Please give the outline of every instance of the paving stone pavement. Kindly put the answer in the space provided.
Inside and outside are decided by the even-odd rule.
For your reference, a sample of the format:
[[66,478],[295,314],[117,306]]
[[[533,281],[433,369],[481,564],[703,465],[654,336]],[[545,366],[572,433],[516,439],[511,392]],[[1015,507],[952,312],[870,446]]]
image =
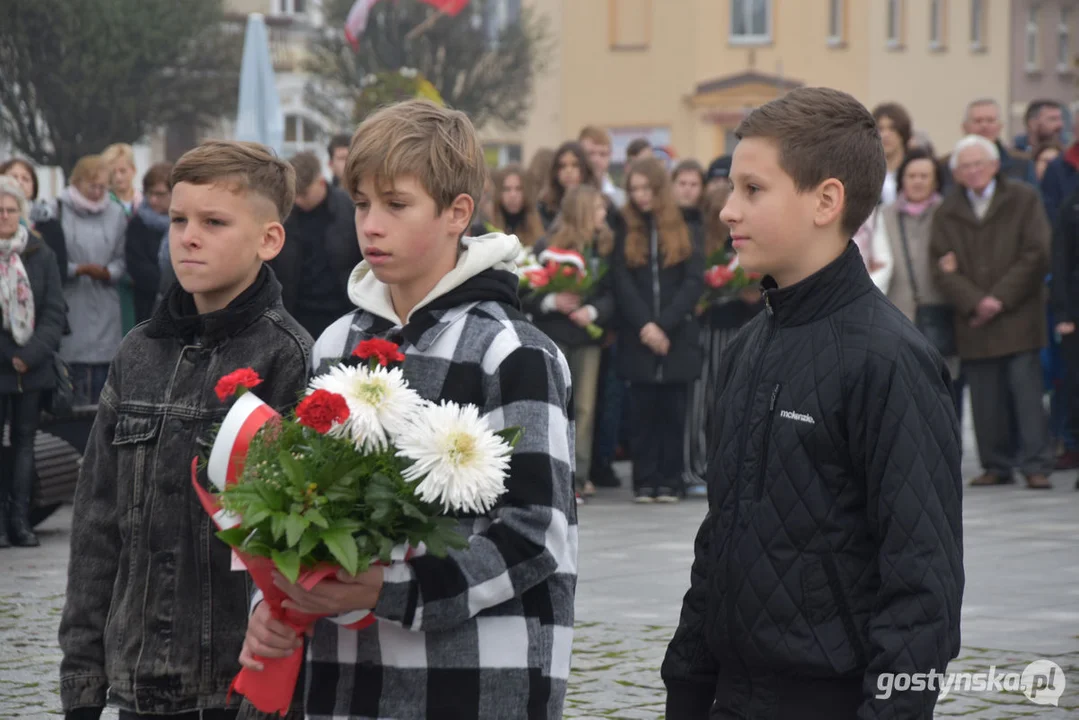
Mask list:
[[[963,650],[949,669],[955,672],[1019,672],[1035,659],[1049,659],[1060,665],[1068,680],[1058,707],[1033,704],[1020,692],[983,693],[955,690],[939,702],[937,717],[994,720],[1021,718],[1048,720],[1079,717],[1079,528],[1079,492],[1074,491],[1074,473],[1054,475],[1055,489],[1047,492],[1030,492],[1018,486],[969,490],[964,497],[966,588],[963,616]],[[704,513],[703,501],[687,501],[675,506],[634,506],[626,489],[606,491],[581,509],[580,577],[577,599],[578,629],[565,716],[569,718],[661,719],[664,695],[658,671],[686,589],[694,534]],[[0,550],[0,719],[59,717],[57,627],[63,602],[71,512],[66,507],[41,527],[42,548]],[[977,466],[968,456],[964,468],[968,477],[977,474]]]

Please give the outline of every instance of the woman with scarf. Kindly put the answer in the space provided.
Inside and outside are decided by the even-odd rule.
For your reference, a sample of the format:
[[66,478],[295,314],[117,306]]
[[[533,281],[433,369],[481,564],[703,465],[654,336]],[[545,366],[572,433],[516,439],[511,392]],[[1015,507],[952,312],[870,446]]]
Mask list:
[[[919,308],[923,308],[923,323],[928,315],[927,307],[940,307],[947,304],[934,282],[929,250],[932,221],[940,202],[941,172],[937,161],[928,153],[920,148],[909,152],[897,171],[897,193],[895,202],[882,208],[875,229],[874,245],[887,247],[894,262],[888,286],[884,289],[889,300],[913,322],[917,322]],[[953,378],[959,378],[959,361],[957,356],[944,357]],[[953,399],[960,413],[961,394],[953,388]]]
[[14,158],[0,165],[0,175],[12,176],[20,185],[28,202],[29,210],[27,220],[30,228],[38,233],[55,256],[62,276],[65,272],[67,260],[65,242],[61,225],[52,205],[43,199],[39,199],[39,180],[35,169],[27,160]]
[[100,156],[86,156],[78,161],[71,174],[69,187],[58,198],[68,255],[67,282],[64,291],[71,334],[63,338],[60,354],[71,365],[76,404],[95,405],[106,380],[109,365],[122,339],[121,311],[118,284],[126,273],[125,250],[125,232],[127,221],[122,207],[108,196],[108,167]]
[[5,424],[9,426],[13,465],[0,469],[0,548],[11,546],[31,547],[39,544],[33,532],[29,516],[34,472],[34,445],[43,394],[55,387],[53,357],[59,345],[65,322],[60,274],[53,253],[38,234],[19,221],[27,212],[27,199],[19,182],[9,176],[0,176],[0,317],[0,434]]
[[134,308],[136,325],[149,319],[153,311],[161,280],[159,256],[162,243],[167,241],[170,220],[168,212],[171,196],[169,182],[172,166],[167,163],[153,165],[143,178],[144,199],[127,225],[125,251],[127,269],[134,287]]

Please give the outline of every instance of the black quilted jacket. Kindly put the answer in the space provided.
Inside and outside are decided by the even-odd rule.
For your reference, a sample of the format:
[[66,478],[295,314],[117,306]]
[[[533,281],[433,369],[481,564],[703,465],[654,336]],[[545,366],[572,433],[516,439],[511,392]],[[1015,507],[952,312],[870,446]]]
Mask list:
[[661,672],[668,689],[668,720],[716,718],[862,718],[931,719],[936,693],[908,691],[877,699],[879,673],[943,671],[960,647],[960,609],[963,586],[959,426],[948,394],[949,378],[942,360],[903,315],[874,287],[853,242],[839,259],[801,283],[779,290],[769,277],[763,281],[766,309],[745,327],[726,354],[708,472],[709,512],[697,536],[691,586]]

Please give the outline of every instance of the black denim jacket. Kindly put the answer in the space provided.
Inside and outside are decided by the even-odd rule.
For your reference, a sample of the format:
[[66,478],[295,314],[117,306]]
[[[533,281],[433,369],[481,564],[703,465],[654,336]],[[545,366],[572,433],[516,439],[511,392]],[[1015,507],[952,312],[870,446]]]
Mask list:
[[129,332],[111,366],[87,449],[75,497],[67,596],[60,629],[62,704],[70,717],[89,717],[108,702],[139,713],[164,714],[226,706],[230,682],[239,669],[238,658],[246,629],[250,593],[246,573],[230,571],[230,549],[214,535],[215,528],[201,507],[191,486],[191,458],[207,454],[212,433],[229,408],[214,395],[215,381],[235,369],[251,366],[264,380],[253,392],[280,412],[291,407],[303,391],[308,375],[311,338],[285,311],[280,298],[280,285],[265,266],[253,285],[224,310],[199,317],[191,296],[176,285],[151,319]]

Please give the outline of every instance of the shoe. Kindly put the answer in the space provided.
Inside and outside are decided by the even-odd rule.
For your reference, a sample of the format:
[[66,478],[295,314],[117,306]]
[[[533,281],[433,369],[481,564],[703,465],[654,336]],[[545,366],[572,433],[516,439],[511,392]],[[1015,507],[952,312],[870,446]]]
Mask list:
[[594,467],[589,474],[595,487],[614,488],[621,487],[621,483],[610,464],[606,464]]
[[26,477],[16,477],[12,489],[11,501],[9,505],[10,511],[10,516],[8,528],[8,536],[11,544],[17,547],[36,547],[41,544],[32,529],[30,521],[30,504],[32,489],[32,477],[28,473]]
[[1004,477],[991,473],[987,472],[975,478],[970,483],[970,487],[975,487],[996,486],[1014,483],[1014,479],[1010,477]]
[[669,488],[663,487],[659,487],[656,492],[655,503],[672,504],[679,502],[679,498],[676,492]]
[[576,504],[580,506],[585,504],[585,500],[582,496],[580,492],[575,492],[575,496]]
[[1079,451],[1073,450],[1069,450],[1060,455],[1057,459],[1055,469],[1058,470],[1070,470],[1079,468]]
[[583,484],[581,494],[585,497],[593,497],[597,494],[596,486],[590,480],[586,480]]
[[7,532],[7,516],[5,504],[0,501],[0,549],[9,548],[11,545]]
[[1027,484],[1028,488],[1041,490],[1048,489],[1052,489],[1052,485],[1048,477],[1043,474],[1034,474],[1027,477]]
[[650,488],[641,488],[636,491],[634,502],[638,504],[651,504],[655,502],[653,495],[653,490]]

